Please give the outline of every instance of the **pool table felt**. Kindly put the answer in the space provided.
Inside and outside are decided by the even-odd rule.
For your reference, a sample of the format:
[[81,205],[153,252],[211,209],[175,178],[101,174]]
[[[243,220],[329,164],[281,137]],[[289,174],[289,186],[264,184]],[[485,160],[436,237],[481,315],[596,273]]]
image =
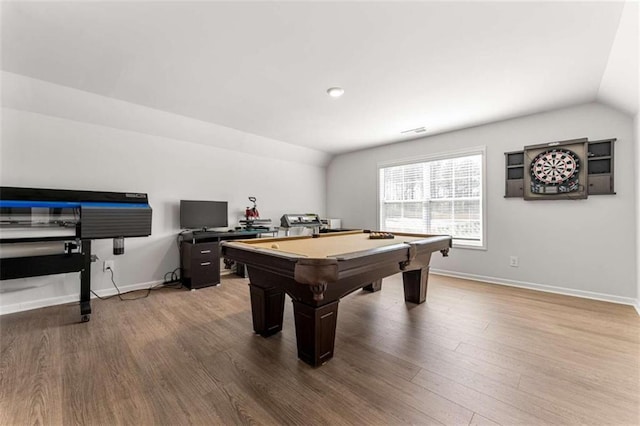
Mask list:
[[[310,258],[323,258],[334,257],[338,258],[342,255],[411,242],[425,239],[427,236],[422,237],[410,236],[396,236],[392,239],[369,239],[369,233],[357,233],[355,234],[330,236],[315,238],[276,239],[252,240],[234,243],[238,245],[246,245],[255,248],[264,249],[273,252],[279,252],[291,255]],[[272,244],[277,244],[279,248],[273,248]]]

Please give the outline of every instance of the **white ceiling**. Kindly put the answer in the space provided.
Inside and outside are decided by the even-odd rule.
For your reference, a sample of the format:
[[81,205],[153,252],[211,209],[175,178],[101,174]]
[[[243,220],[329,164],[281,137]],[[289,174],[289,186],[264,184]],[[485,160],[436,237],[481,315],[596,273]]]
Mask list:
[[[596,100],[625,4],[617,2],[469,2],[462,3],[430,2],[114,2],[6,2],[2,4],[2,70],[202,120],[254,134],[331,153],[339,153],[415,137],[400,134],[404,130],[425,126],[427,135]],[[330,86],[343,86],[346,94],[340,99],[329,98],[324,91]]]

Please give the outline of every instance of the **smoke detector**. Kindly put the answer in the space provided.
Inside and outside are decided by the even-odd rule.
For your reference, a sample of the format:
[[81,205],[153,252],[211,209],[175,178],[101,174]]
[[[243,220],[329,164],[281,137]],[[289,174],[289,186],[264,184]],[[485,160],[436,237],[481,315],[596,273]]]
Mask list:
[[424,127],[420,127],[416,128],[403,131],[400,133],[405,135],[408,134],[418,134],[426,132],[426,128]]

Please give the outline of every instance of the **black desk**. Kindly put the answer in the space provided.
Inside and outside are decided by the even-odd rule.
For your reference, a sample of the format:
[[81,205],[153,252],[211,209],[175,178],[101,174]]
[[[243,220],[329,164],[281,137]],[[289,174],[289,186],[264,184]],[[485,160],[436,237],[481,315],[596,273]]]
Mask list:
[[269,229],[261,229],[241,230],[237,230],[225,232],[213,231],[191,231],[180,234],[182,242],[189,241],[193,243],[206,242],[218,242],[224,240],[249,239],[258,237],[260,235],[269,233],[276,236],[279,229],[275,228]]
[[[203,231],[186,232],[179,235],[180,245],[180,257],[181,281],[184,286],[194,289],[220,284],[220,251],[219,242],[223,241],[256,238],[263,234],[277,235],[278,229],[253,229],[251,230],[237,230],[229,232]],[[244,265],[236,263],[236,273],[244,278]]]

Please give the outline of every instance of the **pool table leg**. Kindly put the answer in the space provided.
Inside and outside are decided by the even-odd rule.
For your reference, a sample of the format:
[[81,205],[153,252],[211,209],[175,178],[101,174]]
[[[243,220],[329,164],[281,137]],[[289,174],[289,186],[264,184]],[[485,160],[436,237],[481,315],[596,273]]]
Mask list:
[[333,357],[338,306],[338,300],[329,303],[319,307],[310,306],[295,300],[293,300],[298,356],[301,360],[314,367],[319,366],[323,364]]
[[382,283],[382,279],[379,279],[366,286],[363,287],[363,290],[371,292],[376,292],[381,290]]
[[270,336],[282,330],[285,293],[282,289],[274,288],[263,288],[249,283],[252,311],[253,325],[255,333],[259,334],[265,337]]
[[403,278],[405,301],[413,303],[420,304],[426,301],[427,288],[429,272],[429,265],[420,269],[403,272]]

